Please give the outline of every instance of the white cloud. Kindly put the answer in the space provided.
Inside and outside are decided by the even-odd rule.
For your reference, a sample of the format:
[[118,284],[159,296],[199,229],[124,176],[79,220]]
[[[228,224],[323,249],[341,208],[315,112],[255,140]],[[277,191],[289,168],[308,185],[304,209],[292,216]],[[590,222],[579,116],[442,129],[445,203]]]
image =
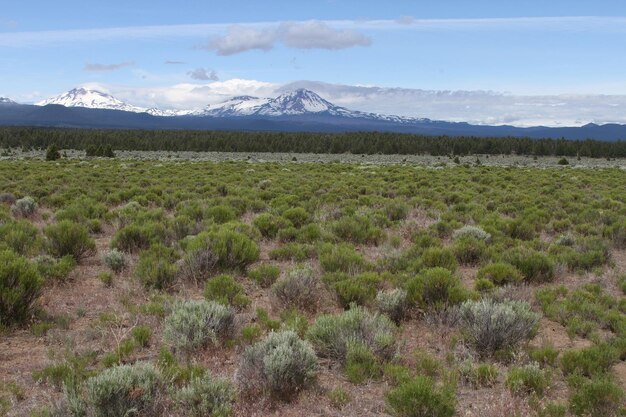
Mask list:
[[115,71],[127,67],[134,65],[134,62],[122,62],[124,63],[111,64],[89,63],[85,65],[84,70],[88,72],[106,72]]
[[197,68],[187,73],[190,77],[195,80],[214,81],[219,81],[216,71],[203,68]]
[[215,50],[218,55],[226,56],[235,54],[254,49],[267,51],[273,48],[276,41],[276,34],[273,30],[261,29],[261,30],[238,25],[234,25],[229,28],[226,35],[213,38],[207,45],[200,46],[201,49]]
[[331,50],[351,48],[357,46],[368,46],[372,43],[371,39],[364,35],[355,31],[349,30],[341,30],[335,29],[322,22],[313,21],[307,22],[290,22],[281,24],[278,30],[278,38],[288,47],[303,49],[327,49]]
[[308,21],[304,22],[286,22],[261,29],[237,25],[230,26],[225,35],[213,37],[206,45],[199,46],[203,49],[214,50],[219,55],[226,56],[253,50],[269,51],[278,43],[282,43],[288,47],[299,49],[324,49],[333,50],[344,49],[359,46],[371,46],[371,39],[364,35],[353,30],[333,28],[326,23],[318,21]]

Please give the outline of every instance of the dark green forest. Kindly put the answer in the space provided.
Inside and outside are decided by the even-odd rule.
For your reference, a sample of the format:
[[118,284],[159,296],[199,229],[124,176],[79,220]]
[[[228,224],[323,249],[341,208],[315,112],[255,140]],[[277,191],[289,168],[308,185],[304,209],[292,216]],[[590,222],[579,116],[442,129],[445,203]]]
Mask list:
[[465,136],[430,136],[406,134],[373,132],[358,132],[327,134],[322,133],[193,131],[110,130],[12,127],[0,128],[0,148],[43,149],[54,143],[61,149],[88,149],[110,147],[115,150],[178,151],[329,153],[334,154],[348,153],[357,154],[412,154],[425,155],[511,154],[545,156],[574,156],[604,158],[626,157],[626,142],[579,141],[560,139],[492,138]]

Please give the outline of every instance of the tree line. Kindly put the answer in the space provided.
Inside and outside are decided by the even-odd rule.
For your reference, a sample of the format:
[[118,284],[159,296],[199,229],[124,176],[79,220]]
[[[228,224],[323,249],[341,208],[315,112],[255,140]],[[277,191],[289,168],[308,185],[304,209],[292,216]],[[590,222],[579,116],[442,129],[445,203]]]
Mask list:
[[505,137],[443,136],[372,132],[322,133],[296,132],[193,131],[159,130],[108,130],[22,127],[0,127],[0,148],[44,149],[53,144],[62,149],[92,150],[97,149],[162,151],[266,152],[351,154],[453,155],[486,154],[494,155],[507,154],[546,156],[574,156],[604,158],[626,157],[626,141],[609,142],[590,140],[579,141],[562,139],[540,139]]

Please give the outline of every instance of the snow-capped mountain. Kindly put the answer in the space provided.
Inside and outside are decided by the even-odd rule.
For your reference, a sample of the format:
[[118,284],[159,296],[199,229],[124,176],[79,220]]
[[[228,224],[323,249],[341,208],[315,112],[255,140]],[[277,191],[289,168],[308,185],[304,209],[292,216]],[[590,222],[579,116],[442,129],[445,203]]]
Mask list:
[[155,108],[145,108],[132,105],[124,102],[108,94],[99,91],[82,88],[76,88],[55,97],[36,103],[39,107],[52,104],[68,107],[77,107],[97,109],[117,110],[138,113],[147,113],[155,116],[170,117],[190,114],[190,111],[166,110]]
[[146,112],[146,109],[128,104],[108,94],[99,91],[82,88],[76,88],[60,95],[40,102],[35,104],[42,106],[53,104],[68,107],[79,107],[97,109],[117,110],[140,113]]
[[17,104],[16,102],[8,98],[4,97],[0,97],[0,104]]
[[250,116],[267,117],[298,116],[314,114],[350,118],[357,118],[379,120],[400,123],[410,123],[427,121],[427,119],[409,118],[405,117],[384,115],[355,111],[335,105],[321,97],[313,91],[305,89],[299,89],[282,94],[275,98],[271,99],[243,96],[234,97],[218,105],[209,106],[197,115],[219,117],[237,117]]
[[242,117],[273,118],[314,115],[318,116],[373,120],[397,123],[406,123],[427,122],[429,119],[421,119],[354,111],[336,105],[324,99],[314,92],[306,89],[299,89],[282,94],[274,98],[263,98],[248,96],[235,96],[217,105],[209,105],[201,110],[166,110],[155,108],[145,108],[131,105],[103,92],[82,88],[76,88],[60,95],[35,104],[42,106],[53,104],[68,107],[78,107],[96,109],[116,110],[137,113],[147,113],[154,116],[167,117],[183,116],[214,117]]

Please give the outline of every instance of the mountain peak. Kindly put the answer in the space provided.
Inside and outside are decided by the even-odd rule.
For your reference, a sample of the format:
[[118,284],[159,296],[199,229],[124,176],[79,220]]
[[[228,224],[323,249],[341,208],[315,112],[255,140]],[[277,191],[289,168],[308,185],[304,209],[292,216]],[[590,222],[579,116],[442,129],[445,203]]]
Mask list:
[[8,98],[4,97],[0,97],[0,104],[17,104],[16,102]]
[[316,93],[310,90],[301,88],[284,93],[271,100],[259,110],[258,114],[267,115],[279,114],[284,115],[295,115],[309,113],[331,112],[339,108],[321,97]]
[[35,104],[43,106],[51,104],[60,105],[67,107],[77,107],[97,109],[104,109],[137,112],[145,112],[145,109],[130,105],[110,95],[100,91],[88,89],[82,87],[78,87],[52,98],[37,103]]

